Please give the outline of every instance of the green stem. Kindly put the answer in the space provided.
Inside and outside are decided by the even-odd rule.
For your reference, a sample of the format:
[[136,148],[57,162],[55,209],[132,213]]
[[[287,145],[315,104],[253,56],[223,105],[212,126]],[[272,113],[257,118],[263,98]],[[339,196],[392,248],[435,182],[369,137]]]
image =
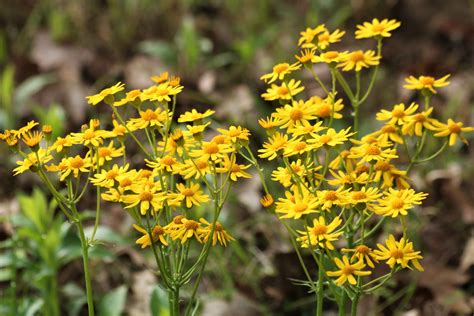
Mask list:
[[169,309],[170,313],[171,316],[179,316],[179,287],[176,287],[173,289],[168,290]]
[[339,311],[338,315],[341,316],[346,316],[346,309],[347,295],[346,291],[343,291],[343,294],[342,294],[339,306]]
[[357,314],[357,309],[360,296],[360,294],[356,294],[355,298],[352,301],[351,312],[351,316],[356,316]]
[[322,267],[323,252],[320,253],[320,257],[319,259],[320,265],[318,268],[318,282],[317,301],[317,311],[316,315],[319,316],[323,315],[322,314],[323,308],[323,281],[324,275]]
[[80,237],[83,260],[84,274],[86,289],[88,309],[88,316],[94,316],[94,310],[92,290],[91,280],[89,268],[89,260],[88,255],[89,245],[86,239],[83,227],[80,220],[76,222],[76,226],[79,231],[79,237]]

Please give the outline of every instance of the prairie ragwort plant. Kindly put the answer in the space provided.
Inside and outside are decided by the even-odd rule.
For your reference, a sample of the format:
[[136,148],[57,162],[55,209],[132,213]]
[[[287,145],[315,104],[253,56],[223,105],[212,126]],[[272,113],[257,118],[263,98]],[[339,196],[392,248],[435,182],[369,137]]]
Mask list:
[[[173,119],[176,105],[176,97],[183,89],[179,78],[164,73],[151,78],[155,84],[145,89],[125,92],[125,84],[119,83],[87,98],[90,105],[105,104],[111,108],[111,121],[105,122],[93,119],[78,132],[51,140],[51,127],[43,126],[42,131],[35,130],[39,123],[33,121],[18,130],[6,130],[1,137],[22,158],[14,170],[14,176],[29,170],[37,174],[57,201],[65,216],[77,227],[82,246],[89,315],[94,315],[91,279],[89,270],[88,251],[96,242],[96,234],[99,224],[102,201],[119,203],[134,221],[133,226],[140,236],[135,242],[143,248],[150,249],[157,264],[160,285],[168,292],[170,315],[194,314],[198,307],[196,295],[211,248],[218,245],[225,246],[234,239],[218,220],[222,209],[234,183],[241,178],[249,178],[250,174],[245,171],[250,165],[239,164],[239,152],[248,151],[249,130],[239,126],[231,126],[227,129],[218,128],[208,137],[213,111],[209,109],[201,113],[194,109],[179,116],[176,123]],[[88,197],[87,192],[95,189],[96,201],[95,221],[91,236],[86,236],[84,232],[84,218],[78,208],[79,201]],[[191,295],[185,310],[180,310],[180,288],[189,283],[193,283]],[[128,156],[135,152],[138,146],[139,152],[133,159],[134,163],[129,162]]]
[[[439,79],[427,76],[407,77],[405,89],[419,90],[424,104],[412,103],[408,106],[402,103],[394,105],[391,109],[378,112],[375,119],[381,123],[379,129],[365,135],[361,135],[359,108],[364,105],[374,86],[382,56],[382,44],[400,24],[397,20],[374,20],[357,26],[356,39],[369,39],[375,41],[375,50],[361,50],[349,51],[333,50],[332,45],[340,41],[346,31],[336,30],[332,32],[322,25],[304,30],[298,42],[300,49],[295,61],[276,64],[271,72],[260,77],[269,86],[262,98],[275,104],[276,108],[270,116],[258,121],[269,137],[258,151],[260,158],[276,161],[278,166],[271,174],[271,179],[281,185],[284,191],[283,197],[270,192],[257,161],[252,161],[261,175],[266,195],[261,200],[262,205],[274,212],[288,231],[300,263],[308,280],[302,282],[316,294],[316,315],[322,315],[324,296],[337,302],[340,315],[344,315],[349,298],[352,302],[351,313],[355,315],[360,297],[374,292],[392,278],[395,273],[403,269],[424,270],[420,262],[423,257],[408,238],[408,221],[410,212],[425,199],[428,194],[412,189],[409,171],[415,166],[434,159],[449,146],[454,146],[458,139],[467,142],[462,134],[473,129],[451,119],[444,123],[434,118],[430,100],[438,89],[449,84],[447,75]],[[304,95],[305,85],[296,75],[307,70],[324,92],[324,96]],[[343,93],[352,107],[352,125],[342,128],[344,104]],[[331,76],[330,84],[324,83],[313,69],[314,64],[325,64]],[[303,260],[303,249],[307,249],[317,266],[317,273],[312,273]],[[432,153],[426,153],[426,144],[436,138],[443,139],[442,145]],[[375,267],[388,264],[388,273],[373,279],[369,278]],[[383,243],[377,243],[374,238],[383,227],[390,232]],[[355,76],[355,87],[351,87],[346,77]],[[401,234],[396,229],[390,222],[400,222]]]

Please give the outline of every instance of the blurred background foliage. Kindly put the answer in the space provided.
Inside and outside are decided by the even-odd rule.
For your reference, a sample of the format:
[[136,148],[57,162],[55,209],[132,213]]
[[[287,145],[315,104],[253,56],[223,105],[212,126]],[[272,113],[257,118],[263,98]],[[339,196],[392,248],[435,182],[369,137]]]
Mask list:
[[[396,18],[403,25],[384,45],[382,68],[364,117],[371,117],[379,108],[413,100],[415,95],[402,89],[403,78],[410,74],[440,76],[451,72],[451,84],[433,99],[436,115],[442,118],[452,117],[474,126],[474,2],[470,0],[447,1],[435,0],[319,0],[275,1],[226,0],[82,0],[0,0],[0,130],[17,127],[35,117],[43,124],[51,124],[56,135],[75,130],[96,110],[108,116],[107,109],[87,107],[85,97],[121,80],[131,89],[147,87],[150,76],[165,71],[181,76],[185,89],[178,99],[177,112],[181,113],[191,108],[215,108],[219,122],[243,124],[252,130],[255,149],[265,136],[258,131],[256,119],[269,114],[272,105],[259,99],[265,85],[258,78],[276,63],[293,60],[300,31],[323,22],[331,29],[338,28],[348,30],[340,49],[369,48],[369,42],[352,40],[355,25],[373,18]],[[402,274],[387,288],[362,303],[365,314],[386,315],[410,311],[415,315],[441,315],[469,313],[474,303],[474,239],[473,235],[474,213],[474,149],[459,144],[453,151],[413,175],[416,188],[430,193],[430,199],[413,220],[425,257],[423,274]],[[55,207],[39,189],[33,175],[10,176],[15,159],[3,145],[0,150],[0,314],[33,315],[53,315],[48,302],[60,301],[60,315],[79,315],[85,312],[78,241],[55,212]],[[312,315],[313,303],[305,288],[294,285],[289,279],[302,279],[302,273],[277,221],[261,209],[258,202],[260,185],[257,180],[249,180],[235,190],[222,220],[239,240],[226,249],[215,249],[203,286],[203,315]],[[134,235],[124,211],[109,204],[102,221],[100,244],[93,251],[93,275],[100,315],[166,315],[166,299],[160,288],[156,286],[151,264],[134,245]],[[308,93],[323,95],[315,86]],[[375,125],[369,120],[364,129],[368,131]],[[324,79],[325,69],[316,68]],[[270,164],[264,172],[271,173]]]

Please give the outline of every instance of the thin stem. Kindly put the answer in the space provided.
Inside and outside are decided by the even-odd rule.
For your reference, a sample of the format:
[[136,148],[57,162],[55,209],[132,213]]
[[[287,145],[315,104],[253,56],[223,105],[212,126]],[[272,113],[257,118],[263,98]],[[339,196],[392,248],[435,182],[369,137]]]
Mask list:
[[323,308],[323,281],[324,275],[322,267],[323,252],[321,250],[320,254],[320,258],[319,259],[320,265],[318,268],[318,282],[317,301],[317,311],[316,315],[319,316],[323,315],[322,314]]
[[89,262],[88,253],[89,245],[86,239],[83,227],[80,220],[76,222],[76,226],[79,231],[79,237],[80,237],[83,259],[84,275],[86,287],[86,291],[88,307],[88,316],[94,316],[94,310],[92,290],[91,280],[89,268]]
[[329,91],[321,80],[317,75],[312,67],[310,66],[311,67],[307,67],[310,71],[312,74],[314,78],[322,88],[325,92],[327,94],[329,94]]
[[356,316],[357,314],[357,309],[360,296],[359,292],[357,295],[356,293],[356,295],[352,301],[351,312],[351,316]]

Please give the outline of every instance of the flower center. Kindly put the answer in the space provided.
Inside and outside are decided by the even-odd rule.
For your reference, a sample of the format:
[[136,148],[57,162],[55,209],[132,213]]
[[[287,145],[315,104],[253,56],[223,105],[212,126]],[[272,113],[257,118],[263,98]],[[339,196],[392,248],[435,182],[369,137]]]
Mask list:
[[169,156],[165,156],[165,157],[161,159],[161,163],[164,165],[168,166],[172,166],[176,161],[173,157]]
[[396,128],[395,127],[391,125],[386,125],[388,126],[385,126],[381,129],[382,133],[394,133],[396,132]]
[[152,201],[153,199],[153,195],[152,193],[148,191],[143,191],[145,192],[140,193],[139,197],[140,201]]
[[157,236],[163,235],[164,234],[164,230],[161,226],[157,225],[153,228],[152,235]]
[[336,191],[327,191],[324,196],[325,200],[332,201],[334,201],[338,199]]
[[219,135],[215,136],[212,140],[212,143],[217,144],[224,144],[226,140],[224,135]]
[[83,138],[86,140],[90,140],[95,137],[95,134],[93,130],[88,130],[84,132]]
[[363,245],[360,245],[356,247],[356,251],[359,253],[364,254],[368,254],[369,252],[369,248],[367,246]]
[[318,36],[318,41],[321,42],[327,42],[329,39],[330,38],[328,33],[324,33]]
[[331,107],[329,105],[325,104],[319,107],[316,112],[316,115],[323,118],[329,117],[331,113]]
[[422,123],[426,121],[426,116],[424,114],[418,113],[420,114],[415,115],[414,120],[417,122]]
[[375,24],[374,26],[373,24],[372,31],[375,33],[379,33],[383,32],[385,28],[384,25],[380,24]]
[[390,164],[388,162],[382,161],[378,161],[375,165],[375,170],[378,171],[389,171],[390,169]]
[[279,74],[280,74],[288,70],[289,66],[289,64],[287,63],[281,63],[283,64],[279,64],[275,66],[274,67],[273,69],[274,73]]
[[323,54],[323,58],[330,60],[332,60],[336,59],[339,55],[339,53],[335,51],[331,51],[327,52]]
[[181,192],[185,197],[191,197],[195,195],[195,193],[192,189],[186,188]]
[[355,270],[356,269],[352,266],[346,266],[341,270],[343,274],[348,275],[354,274],[353,273]]
[[209,143],[204,145],[203,146],[203,152],[207,154],[215,154],[219,153],[219,148],[217,144],[213,143]]
[[176,224],[182,224],[182,220],[184,217],[183,215],[179,215],[175,217],[174,216],[173,223]]
[[187,220],[185,224],[184,225],[187,230],[195,230],[199,227],[199,223],[195,221],[191,220]]
[[405,114],[404,110],[397,108],[392,111],[392,113],[393,117],[398,118],[402,118],[406,115]]
[[427,76],[421,76],[419,80],[422,85],[427,86],[432,86],[434,84],[435,80],[433,77]]
[[240,172],[241,170],[240,166],[238,164],[234,164],[230,169],[231,172],[234,173]]
[[367,194],[365,192],[357,191],[358,192],[353,192],[352,195],[352,199],[355,200],[361,200],[367,198]]
[[300,151],[304,150],[307,146],[307,144],[303,142],[299,142],[295,144],[293,148],[295,152],[296,151]]
[[289,114],[290,119],[293,121],[298,121],[302,119],[303,117],[303,111],[302,111],[299,109],[292,109]]
[[148,122],[154,120],[156,120],[158,117],[156,113],[152,110],[151,109],[147,109],[145,112],[141,112],[140,115],[143,120]]
[[280,95],[284,95],[288,94],[289,90],[286,86],[282,86],[277,89],[277,94]]
[[127,178],[126,178],[122,180],[121,180],[119,185],[123,188],[129,186],[133,183],[131,179]]
[[307,204],[305,203],[299,203],[295,204],[294,208],[294,212],[295,212],[299,213],[304,211],[307,210]]
[[223,231],[223,228],[221,224],[217,222],[215,225],[215,231],[219,231],[217,232],[222,231]]
[[354,52],[350,55],[350,59],[351,61],[357,63],[355,62],[360,62],[364,60],[364,54],[361,50]]
[[83,167],[85,163],[83,159],[81,157],[77,156],[70,161],[70,167],[75,169],[79,169]]
[[327,226],[323,225],[315,225],[312,229],[311,231],[313,235],[317,236],[325,234],[327,231]]
[[332,137],[328,135],[324,135],[320,137],[320,143],[325,144],[329,143],[332,139]]
[[377,156],[381,154],[381,153],[380,149],[376,146],[374,145],[370,145],[366,150],[366,154],[368,155]]
[[118,172],[114,170],[109,170],[106,174],[106,178],[110,180],[114,179],[118,176]]
[[168,89],[164,88],[166,89],[159,88],[157,90],[156,88],[155,94],[159,96],[164,96],[169,94],[169,93]]
[[449,131],[452,133],[460,133],[461,131],[461,126],[460,128],[459,124],[455,123],[450,123],[448,126]]
[[196,167],[197,165],[198,169],[205,169],[208,165],[206,161],[201,160],[197,160],[196,163]]
[[107,157],[111,155],[112,151],[107,147],[103,147],[99,148],[99,156],[102,157]]
[[391,203],[392,208],[395,209],[401,209],[404,205],[404,201],[400,198],[394,198]]
[[300,166],[298,165],[292,165],[291,167],[294,173],[298,173],[302,170]]
[[395,249],[390,252],[390,256],[396,259],[402,259],[404,256],[403,252],[399,249]]
[[232,137],[238,137],[241,133],[242,132],[236,129],[234,130],[230,130],[229,132],[229,136]]

